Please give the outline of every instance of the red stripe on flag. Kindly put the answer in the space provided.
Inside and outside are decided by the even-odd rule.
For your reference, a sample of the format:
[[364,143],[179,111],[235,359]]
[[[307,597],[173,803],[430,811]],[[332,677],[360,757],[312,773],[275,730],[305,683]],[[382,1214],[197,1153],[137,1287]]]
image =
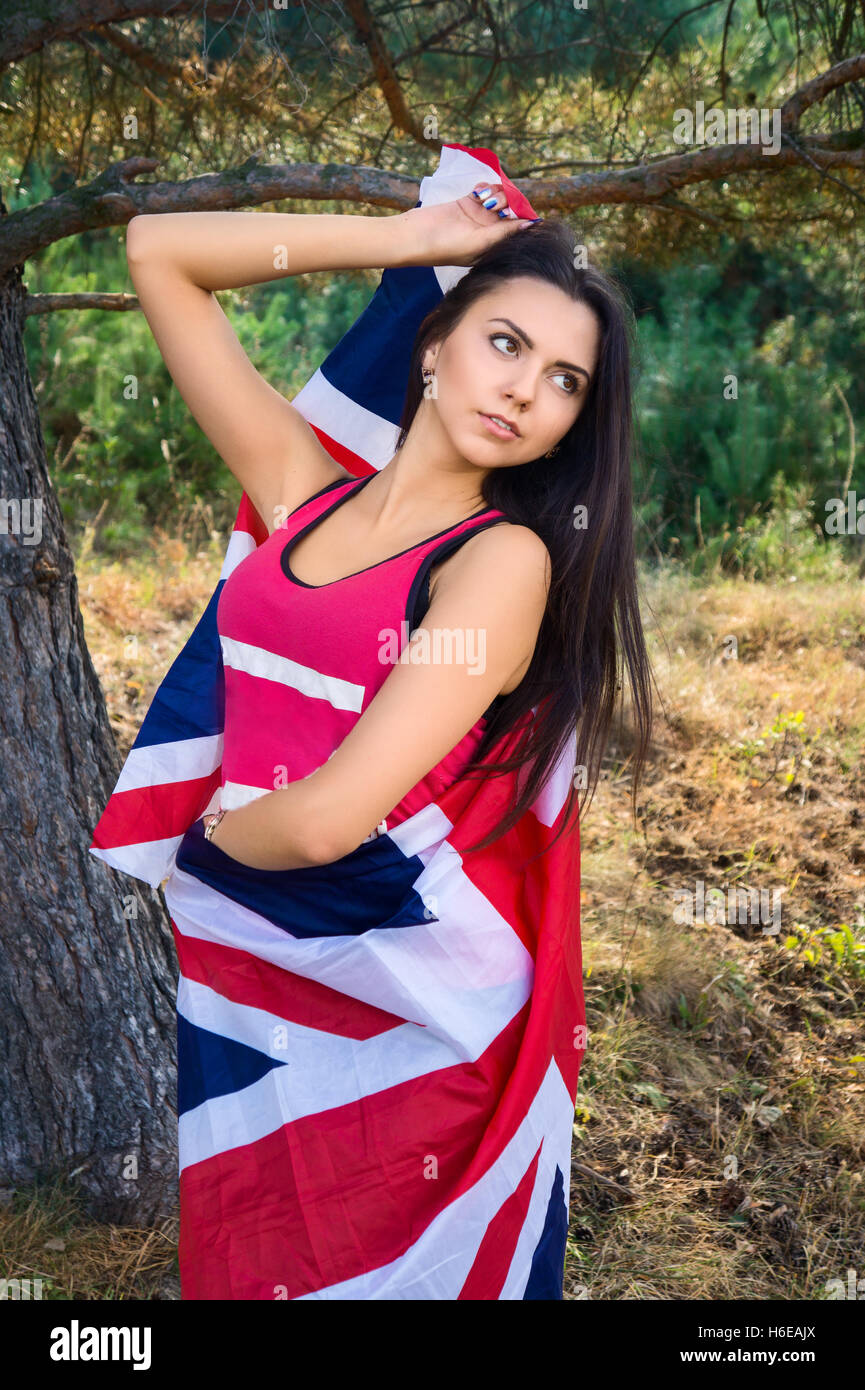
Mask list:
[[268,537],[268,530],[248,496],[243,491],[233,528],[251,534],[257,546],[263,543]]
[[113,793],[94,831],[91,848],[108,849],[150,842],[184,834],[203,812],[216,788],[220,785],[220,768],[204,777],[143,787]]
[[229,1001],[265,1010],[285,1020],[342,1037],[364,1040],[405,1024],[402,1018],[259,958],[244,950],[181,934],[174,926],[174,935],[180,973],[185,978],[207,986]]
[[310,422],[311,427],[324,447],[339,464],[346,468],[358,478],[377,471],[369,462],[360,455],[330,436],[321,426]]
[[500,1296],[528,1210],[535,1182],[542,1143],[515,1191],[511,1193],[489,1225],[481,1243],[475,1260],[459,1295],[459,1300],[497,1300]]

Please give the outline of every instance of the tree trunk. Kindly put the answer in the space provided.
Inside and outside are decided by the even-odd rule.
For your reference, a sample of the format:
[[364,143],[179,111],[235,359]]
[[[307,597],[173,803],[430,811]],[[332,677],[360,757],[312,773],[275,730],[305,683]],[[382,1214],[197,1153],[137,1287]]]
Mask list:
[[71,1179],[88,1214],[98,1220],[145,1225],[176,1211],[177,1170],[175,1016],[176,963],[169,920],[160,896],[140,881],[111,870],[88,852],[93,830],[118,776],[118,755],[102,692],[85,641],[73,562],[46,462],[44,443],[22,341],[24,292],[20,266],[0,277],[0,826],[0,1184],[14,1187],[61,1176]]

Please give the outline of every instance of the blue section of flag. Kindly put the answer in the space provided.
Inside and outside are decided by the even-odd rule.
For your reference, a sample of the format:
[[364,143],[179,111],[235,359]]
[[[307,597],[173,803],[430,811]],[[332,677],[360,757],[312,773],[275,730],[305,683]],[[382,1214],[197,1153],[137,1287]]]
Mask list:
[[401,267],[385,270],[370,303],[322,364],[321,373],[334,387],[351,400],[362,402],[365,409],[395,425],[399,424],[407,388],[411,349],[420,322],[442,298],[441,288],[432,267]]
[[270,1057],[247,1045],[196,1026],[178,1012],[177,1019],[178,1082],[177,1089],[178,1116],[208,1100],[241,1090],[257,1081],[274,1068],[289,1064]]
[[407,858],[386,834],[364,843],[349,854],[327,865],[287,870],[264,870],[248,867],[205,839],[202,819],[194,822],[178,847],[176,867],[297,938],[358,935],[373,929],[396,928],[440,920],[434,915],[435,902],[425,903],[412,886],[425,867],[418,857]]
[[564,1183],[562,1171],[557,1164],[546,1216],[544,1228],[534,1253],[528,1282],[523,1296],[524,1300],[554,1300],[563,1298],[564,1265],[568,1224],[568,1215],[564,1195]]
[[217,605],[225,580],[218,584],[190,638],[171,666],[156,694],[133,744],[134,749],[160,744],[219,734],[224,731],[224,676],[216,616]]

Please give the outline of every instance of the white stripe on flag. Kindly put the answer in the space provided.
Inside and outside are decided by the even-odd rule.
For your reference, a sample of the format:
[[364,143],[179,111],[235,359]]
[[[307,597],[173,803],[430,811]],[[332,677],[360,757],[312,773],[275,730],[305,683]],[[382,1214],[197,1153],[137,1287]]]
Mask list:
[[[532,993],[534,961],[514,930],[463,872],[459,858],[447,843],[441,848],[450,852],[453,868],[442,870],[438,851],[413,886],[438,919],[393,929],[371,929],[359,935],[294,937],[251,909],[233,901],[177,867],[165,886],[166,905],[180,933],[229,946],[384,1010],[405,1021],[418,1023],[450,1044],[457,1057],[476,1058]],[[499,985],[513,989],[514,1007],[472,1010],[465,1002],[473,996],[481,1007],[485,999],[498,1000]]]
[[[470,153],[445,146],[441,152],[439,165],[435,173],[422,179],[419,188],[419,200],[422,206],[429,207],[452,201],[470,194],[475,185],[482,180],[501,181],[495,169]],[[443,295],[468,273],[469,267],[437,265],[433,268]]]
[[387,835],[408,859],[417,855],[426,864],[453,828],[453,824],[437,804],[431,803],[401,823],[387,830]]
[[220,806],[227,811],[241,807],[273,791],[274,787],[262,787],[226,780],[220,790]]
[[310,697],[324,700],[334,708],[358,712],[362,709],[365,686],[334,677],[263,648],[225,636],[220,637],[224,666],[251,676],[272,681],[297,690]]
[[223,754],[224,734],[219,734],[142,746],[130,750],[112,794],[148,787],[152,787],[204,777],[220,768]]
[[233,531],[229,540],[219,577],[220,581],[227,579],[237,565],[257,548],[257,544],[251,533],[238,528]]
[[174,867],[176,852],[183,837],[178,835],[171,837],[134,844],[119,846],[115,849],[89,848],[89,853],[103,861],[113,868],[149,883],[156,890]]
[[366,408],[339,390],[318,369],[294,399],[292,403],[307,421],[318,426],[339,444],[353,452],[378,470],[393,458],[399,433],[397,426]]
[[[500,1295],[500,1300],[523,1299],[537,1242],[544,1227],[552,1191],[556,1166],[561,1170],[563,1181],[563,1202],[565,1211],[569,1213],[570,1199],[570,1176],[574,1110],[569,1096],[567,1102],[562,1102],[559,1114],[560,1122],[556,1129],[552,1124],[545,1136],[526,1219],[517,1243],[511,1265]],[[550,1064],[562,1076],[553,1058]]]
[[575,770],[576,744],[576,731],[573,731],[559,759],[538,796],[530,807],[542,824],[552,828],[568,797]]

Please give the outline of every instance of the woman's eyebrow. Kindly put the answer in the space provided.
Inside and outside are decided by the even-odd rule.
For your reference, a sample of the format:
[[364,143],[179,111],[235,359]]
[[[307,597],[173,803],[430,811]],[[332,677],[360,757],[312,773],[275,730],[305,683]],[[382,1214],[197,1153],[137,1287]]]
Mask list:
[[[534,345],[526,333],[510,320],[506,318],[495,318],[487,321],[488,323],[499,322],[507,324],[518,336],[522,338],[528,348],[533,351]],[[561,366],[583,374],[587,382],[591,383],[591,378],[588,372],[582,367],[567,361],[559,360],[552,365]]]

